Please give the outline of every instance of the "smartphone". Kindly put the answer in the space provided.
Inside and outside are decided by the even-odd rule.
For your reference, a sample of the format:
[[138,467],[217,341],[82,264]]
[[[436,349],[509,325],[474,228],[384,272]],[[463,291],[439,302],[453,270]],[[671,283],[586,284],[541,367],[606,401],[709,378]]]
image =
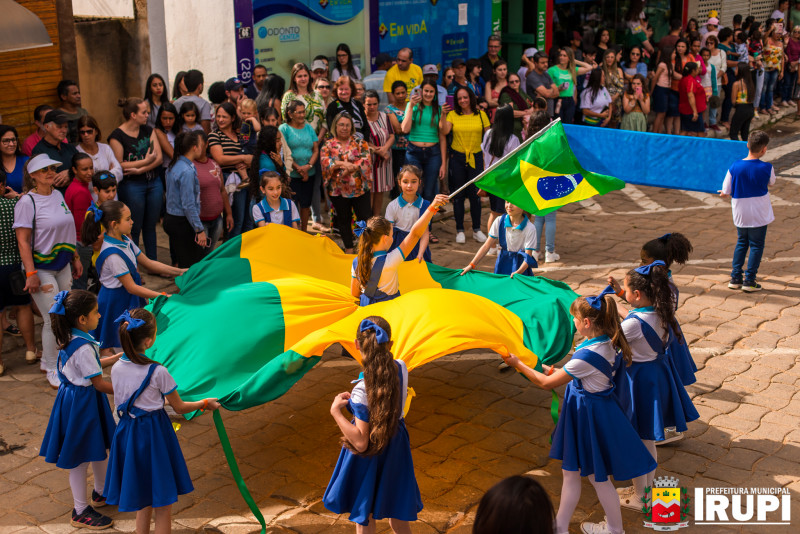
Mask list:
[[454,109],[454,95],[447,95],[446,98],[446,105],[450,107],[452,109]]

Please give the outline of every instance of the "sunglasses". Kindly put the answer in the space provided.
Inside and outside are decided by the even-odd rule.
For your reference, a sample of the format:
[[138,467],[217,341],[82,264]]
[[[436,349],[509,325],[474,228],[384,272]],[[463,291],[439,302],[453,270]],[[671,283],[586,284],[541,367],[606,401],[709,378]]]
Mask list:
[[320,89],[331,89],[331,86],[329,85],[318,85],[317,88]]
[[94,129],[90,128],[89,129],[85,129],[79,130],[79,132],[81,135],[90,134],[94,133]]
[[113,179],[117,180],[114,174],[109,172],[104,172],[96,177],[100,180]]

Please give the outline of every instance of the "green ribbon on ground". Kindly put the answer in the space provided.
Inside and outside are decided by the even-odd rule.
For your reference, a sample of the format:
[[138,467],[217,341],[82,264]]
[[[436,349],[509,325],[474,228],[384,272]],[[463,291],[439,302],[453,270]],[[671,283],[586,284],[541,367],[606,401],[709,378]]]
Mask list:
[[[550,412],[555,426],[556,426],[559,418],[559,398],[555,390],[551,390],[552,397],[551,400]],[[552,433],[549,441],[552,443]]]
[[266,530],[266,524],[263,516],[255,502],[244,481],[235,458],[228,436],[221,417],[220,410],[213,411],[213,420],[230,470],[241,494],[251,511],[259,522],[261,526],[261,534],[265,534]]

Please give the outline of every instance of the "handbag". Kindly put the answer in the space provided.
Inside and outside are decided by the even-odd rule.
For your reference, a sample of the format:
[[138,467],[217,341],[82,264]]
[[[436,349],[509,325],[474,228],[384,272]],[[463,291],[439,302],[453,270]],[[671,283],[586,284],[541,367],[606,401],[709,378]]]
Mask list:
[[[21,270],[10,273],[9,278],[9,284],[12,293],[17,296],[23,296],[29,293],[25,289],[27,282],[27,276],[23,266]],[[33,256],[33,248],[35,240],[36,214],[36,206],[32,196],[28,195],[32,202],[34,210],[32,222],[31,237],[31,252]]]

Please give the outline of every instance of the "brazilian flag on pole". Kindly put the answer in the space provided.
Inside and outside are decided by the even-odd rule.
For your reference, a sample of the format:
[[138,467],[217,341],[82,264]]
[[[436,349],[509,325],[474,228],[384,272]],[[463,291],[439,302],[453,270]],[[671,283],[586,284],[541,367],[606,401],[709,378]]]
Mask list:
[[475,181],[477,187],[512,203],[530,213],[543,215],[565,205],[624,188],[626,184],[620,179],[587,171],[579,163],[569,146],[560,118],[527,140],[513,152],[508,154],[487,170]]

